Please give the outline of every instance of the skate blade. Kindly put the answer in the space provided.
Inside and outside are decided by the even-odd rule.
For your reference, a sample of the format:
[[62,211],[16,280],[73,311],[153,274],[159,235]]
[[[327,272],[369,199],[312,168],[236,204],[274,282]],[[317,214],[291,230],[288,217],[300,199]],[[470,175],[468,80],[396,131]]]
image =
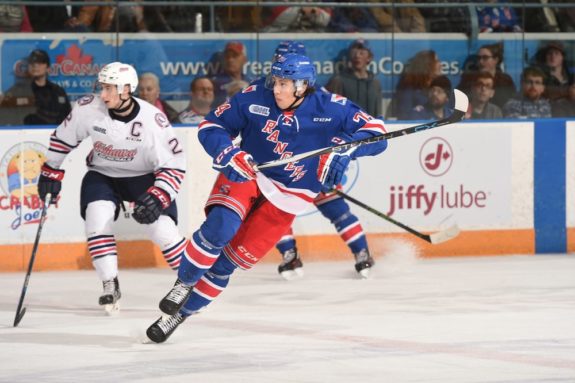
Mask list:
[[104,309],[107,315],[110,316],[114,316],[118,315],[120,310],[120,306],[119,302],[116,302],[116,303],[104,305]]
[[369,279],[370,275],[370,272],[371,268],[367,268],[358,272],[359,277],[362,279]]
[[297,268],[293,270],[287,270],[280,273],[280,274],[284,279],[289,281],[298,279],[303,277],[304,273],[303,268]]

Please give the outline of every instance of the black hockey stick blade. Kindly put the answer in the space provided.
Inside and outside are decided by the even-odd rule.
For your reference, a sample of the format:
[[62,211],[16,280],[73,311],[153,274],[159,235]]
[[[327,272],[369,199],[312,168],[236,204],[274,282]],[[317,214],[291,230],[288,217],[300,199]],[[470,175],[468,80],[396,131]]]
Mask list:
[[456,237],[460,231],[456,224],[444,230],[434,233],[430,235],[422,233],[402,223],[379,211],[352,197],[338,190],[334,190],[336,194],[349,201],[384,219],[393,224],[418,237],[423,240],[432,244],[436,244],[444,242]]
[[305,159],[318,156],[332,152],[344,152],[350,149],[358,146],[377,142],[398,137],[455,123],[462,121],[468,108],[468,98],[464,93],[457,89],[454,90],[455,98],[455,104],[454,111],[449,117],[439,120],[437,120],[395,131],[384,133],[386,134],[366,138],[342,144],[310,151],[286,158],[267,162],[257,165],[257,169],[262,169],[279,166]]
[[24,283],[22,289],[16,312],[14,320],[13,327],[17,327],[22,319],[26,312],[26,308],[23,307],[24,299],[26,294],[29,281],[38,247],[41,234],[44,223],[51,198],[51,194],[48,194],[45,199],[43,206],[39,223],[33,247],[31,256],[29,262],[27,271]]

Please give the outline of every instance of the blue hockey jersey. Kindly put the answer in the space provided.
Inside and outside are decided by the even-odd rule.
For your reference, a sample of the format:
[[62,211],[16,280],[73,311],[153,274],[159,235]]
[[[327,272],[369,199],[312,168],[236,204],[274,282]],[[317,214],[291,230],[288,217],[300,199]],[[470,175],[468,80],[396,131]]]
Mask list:
[[[344,142],[377,135],[385,133],[383,121],[373,118],[348,99],[340,95],[322,92],[315,92],[305,97],[303,101],[295,110],[287,112],[278,108],[272,91],[259,84],[252,84],[233,97],[210,112],[200,124],[198,136],[201,143],[210,156],[215,157],[225,148],[232,144],[232,139],[241,136],[240,148],[251,154],[257,164],[283,158]],[[258,173],[257,182],[263,194],[277,207],[292,214],[297,214],[307,209],[321,188],[317,175],[319,156],[284,165],[264,169]],[[375,155],[383,151],[387,145],[386,140],[381,142],[358,147],[353,156]]]

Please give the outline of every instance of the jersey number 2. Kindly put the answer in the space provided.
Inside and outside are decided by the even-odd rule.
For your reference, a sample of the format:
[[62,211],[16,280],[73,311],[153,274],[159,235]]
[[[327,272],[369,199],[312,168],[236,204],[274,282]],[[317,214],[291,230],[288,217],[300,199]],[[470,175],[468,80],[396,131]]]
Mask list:
[[177,154],[182,152],[182,150],[178,140],[176,139],[178,138],[172,138],[169,142],[173,154]]

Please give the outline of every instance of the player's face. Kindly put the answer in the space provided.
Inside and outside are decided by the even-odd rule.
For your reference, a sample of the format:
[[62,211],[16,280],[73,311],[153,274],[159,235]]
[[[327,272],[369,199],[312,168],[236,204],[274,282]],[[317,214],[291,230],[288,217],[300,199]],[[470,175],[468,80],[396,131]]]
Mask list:
[[120,99],[120,95],[117,90],[117,86],[112,84],[103,84],[99,84],[100,97],[106,105],[108,109],[116,109],[120,107],[123,101]]
[[[293,80],[276,77],[274,75],[273,80],[273,90],[274,96],[276,103],[280,109],[285,109],[291,106],[296,100],[296,98],[294,94],[296,91],[295,85]],[[298,95],[302,96],[305,91],[305,87],[304,89],[300,91]]]

